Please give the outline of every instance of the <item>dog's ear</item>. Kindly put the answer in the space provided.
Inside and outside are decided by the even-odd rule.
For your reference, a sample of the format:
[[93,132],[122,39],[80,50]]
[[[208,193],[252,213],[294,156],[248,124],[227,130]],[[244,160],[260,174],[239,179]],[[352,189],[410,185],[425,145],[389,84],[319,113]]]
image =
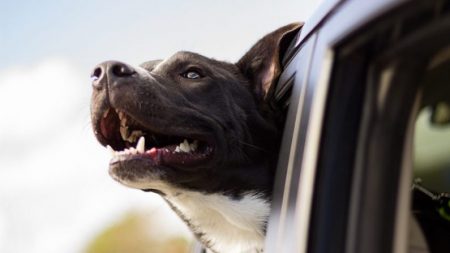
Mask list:
[[249,78],[252,89],[257,99],[266,100],[271,94],[281,72],[280,59],[289,45],[290,41],[295,37],[296,33],[303,25],[303,23],[294,23],[280,28],[265,36],[254,45],[236,64],[245,77]]

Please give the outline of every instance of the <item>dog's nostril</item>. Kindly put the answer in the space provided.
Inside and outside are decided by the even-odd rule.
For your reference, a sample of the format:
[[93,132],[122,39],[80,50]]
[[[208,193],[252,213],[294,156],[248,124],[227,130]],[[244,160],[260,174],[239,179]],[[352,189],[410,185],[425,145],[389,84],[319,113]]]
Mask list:
[[103,68],[101,66],[97,66],[92,73],[90,77],[91,78],[92,86],[96,89],[102,89],[102,85],[103,85],[101,80],[102,78],[103,72]]
[[97,69],[96,67],[91,75],[91,80],[94,82],[99,79],[102,74],[102,69],[99,67],[97,67]]
[[133,75],[135,72],[132,68],[124,64],[116,64],[112,66],[112,72],[115,76],[120,77],[127,77]]

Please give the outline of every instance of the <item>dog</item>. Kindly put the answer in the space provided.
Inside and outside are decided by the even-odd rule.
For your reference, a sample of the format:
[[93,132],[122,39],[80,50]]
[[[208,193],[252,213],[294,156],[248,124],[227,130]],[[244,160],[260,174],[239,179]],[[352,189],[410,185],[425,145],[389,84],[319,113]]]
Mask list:
[[303,24],[295,23],[280,28],[263,37],[235,64],[211,59],[192,52],[181,51],[166,59],[149,61],[135,67],[118,61],[106,61],[96,66],[91,74],[93,90],[91,104],[91,116],[94,133],[99,142],[111,151],[112,158],[109,164],[109,173],[113,179],[126,186],[159,194],[189,227],[203,245],[212,253],[262,252],[270,206],[273,183],[282,131],[282,110],[274,102],[275,85],[281,72],[280,60],[289,43]]

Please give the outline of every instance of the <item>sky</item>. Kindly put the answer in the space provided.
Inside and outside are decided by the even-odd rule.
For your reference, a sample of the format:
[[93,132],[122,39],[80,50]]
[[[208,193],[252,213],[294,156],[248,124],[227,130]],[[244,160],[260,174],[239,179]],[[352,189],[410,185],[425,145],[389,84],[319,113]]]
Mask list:
[[80,253],[88,241],[106,226],[121,217],[127,210],[142,209],[165,217],[161,232],[188,234],[185,227],[175,218],[162,200],[155,195],[125,188],[112,180],[107,173],[109,154],[94,138],[90,125],[89,107],[91,90],[90,73],[95,65],[106,60],[119,60],[134,65],[148,60],[165,58],[180,50],[192,51],[221,60],[235,62],[262,36],[279,27],[292,22],[307,20],[320,3],[320,0],[276,1],[260,0],[228,1],[193,0],[141,1],[0,1],[0,8],[0,165],[0,253],[26,252],[31,253]]

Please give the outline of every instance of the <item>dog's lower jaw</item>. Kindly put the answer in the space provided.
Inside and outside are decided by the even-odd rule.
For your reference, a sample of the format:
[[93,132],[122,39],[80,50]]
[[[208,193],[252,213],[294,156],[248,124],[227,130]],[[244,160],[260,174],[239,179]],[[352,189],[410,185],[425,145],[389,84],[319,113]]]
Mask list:
[[172,194],[166,194],[164,197],[172,208],[185,222],[196,235],[201,242],[212,252],[219,253],[257,253],[261,252],[264,245],[264,232],[267,220],[270,210],[270,203],[263,195],[253,192],[248,192],[237,199],[218,193],[210,194],[183,190]]

